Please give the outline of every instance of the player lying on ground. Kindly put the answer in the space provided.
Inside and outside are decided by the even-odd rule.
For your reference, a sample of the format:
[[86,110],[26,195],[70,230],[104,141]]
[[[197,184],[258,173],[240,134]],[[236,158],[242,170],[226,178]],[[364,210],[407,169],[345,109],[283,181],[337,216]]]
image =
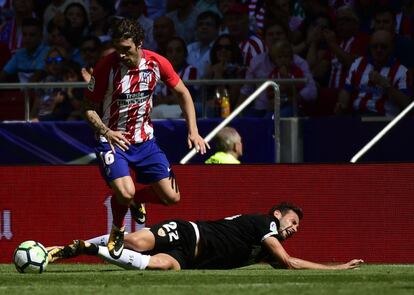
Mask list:
[[160,269],[164,270],[197,269],[228,269],[240,267],[259,262],[267,262],[275,267],[293,269],[351,269],[359,267],[363,260],[359,259],[354,259],[346,263],[337,265],[328,265],[311,262],[290,256],[281,245],[283,241],[296,233],[303,215],[301,208],[285,202],[277,205],[270,210],[268,214],[256,214],[238,215],[215,221],[202,221],[192,222],[180,220],[174,220],[166,221],[138,231],[125,236],[125,249],[119,259],[112,259],[106,247],[108,235],[101,236],[87,241],[76,240],[71,244],[64,247],[49,247],[49,263],[62,258],[70,258],[83,254],[98,256],[109,262],[127,269]]

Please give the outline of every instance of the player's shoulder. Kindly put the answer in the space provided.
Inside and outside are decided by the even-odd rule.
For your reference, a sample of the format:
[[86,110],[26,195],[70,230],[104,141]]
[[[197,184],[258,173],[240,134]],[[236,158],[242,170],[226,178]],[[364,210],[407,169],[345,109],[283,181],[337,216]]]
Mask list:
[[[117,65],[118,65],[120,61],[119,56],[116,52],[113,52],[109,54],[102,57],[98,62],[95,67],[95,68],[102,72],[103,69],[108,69]],[[96,74],[95,71],[94,69],[94,74]]]
[[150,50],[144,49],[141,51],[143,52],[143,56],[146,60],[151,61],[151,60],[153,61],[164,62],[168,60],[163,56],[160,54]]

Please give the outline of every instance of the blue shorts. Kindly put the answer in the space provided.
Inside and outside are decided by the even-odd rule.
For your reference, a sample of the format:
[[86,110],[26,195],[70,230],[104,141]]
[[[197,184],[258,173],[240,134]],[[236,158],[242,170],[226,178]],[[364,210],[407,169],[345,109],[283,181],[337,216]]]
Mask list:
[[123,151],[117,146],[115,146],[116,151],[115,155],[111,150],[110,145],[106,142],[99,142],[95,149],[103,177],[109,183],[115,179],[126,176],[130,176],[129,168],[131,168],[136,173],[136,181],[140,183],[147,184],[158,181],[162,179],[167,178],[173,175],[170,165],[164,153],[157,144],[154,138],[143,143],[130,145],[128,151]]

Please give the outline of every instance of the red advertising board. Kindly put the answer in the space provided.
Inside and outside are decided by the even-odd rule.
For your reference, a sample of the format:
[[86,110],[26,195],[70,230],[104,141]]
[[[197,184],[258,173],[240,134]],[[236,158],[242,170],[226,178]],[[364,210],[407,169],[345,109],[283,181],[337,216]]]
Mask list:
[[[373,263],[414,263],[414,240],[412,236],[414,229],[414,164],[385,164],[339,165],[329,164],[305,165],[231,165],[213,166],[204,165],[174,166],[181,192],[180,204],[169,207],[148,204],[149,224],[170,218],[199,219],[215,219],[240,213],[265,212],[273,205],[285,199],[303,207],[304,215],[298,234],[285,244],[290,255],[322,262],[343,261],[352,258],[360,258]],[[100,176],[96,166],[34,166],[30,167],[0,167],[0,263],[10,263],[15,247],[22,241],[31,239],[39,241],[45,245],[65,244],[74,239],[85,239],[107,233],[111,223],[109,200],[110,192]],[[135,230],[135,225],[127,218],[126,223],[129,230]]]

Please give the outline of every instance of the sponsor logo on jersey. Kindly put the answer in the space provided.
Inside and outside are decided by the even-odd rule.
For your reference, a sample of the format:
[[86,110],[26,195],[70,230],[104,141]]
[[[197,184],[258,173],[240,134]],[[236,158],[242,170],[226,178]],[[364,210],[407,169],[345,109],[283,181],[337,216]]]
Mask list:
[[91,76],[91,78],[89,82],[88,83],[87,87],[89,91],[93,92],[94,90],[95,84],[95,80],[94,76]]
[[144,103],[148,100],[150,96],[150,92],[148,91],[140,91],[142,92],[132,93],[122,93],[119,97],[117,102],[120,107],[128,106],[134,104],[140,104]]

